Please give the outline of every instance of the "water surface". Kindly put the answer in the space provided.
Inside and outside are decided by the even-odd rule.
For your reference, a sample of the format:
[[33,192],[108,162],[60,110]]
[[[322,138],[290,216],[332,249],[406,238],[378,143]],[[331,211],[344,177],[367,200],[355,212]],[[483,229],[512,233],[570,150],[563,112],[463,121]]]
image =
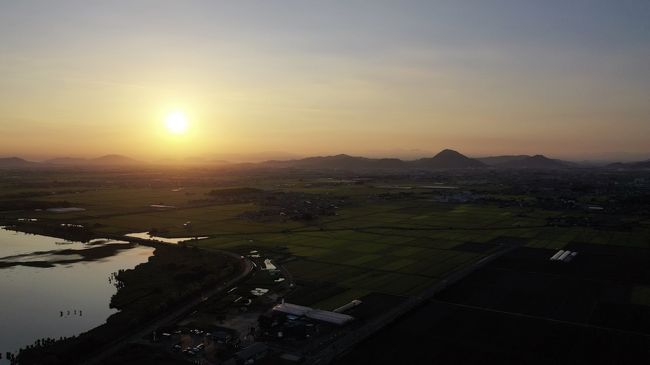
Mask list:
[[161,242],[165,243],[176,244],[186,241],[193,240],[199,240],[209,238],[207,237],[202,237],[198,236],[194,237],[186,237],[170,238],[159,236],[153,235],[147,232],[140,232],[136,233],[129,233],[124,236],[129,237],[135,238]]
[[109,281],[110,274],[120,269],[129,269],[148,260],[153,253],[153,248],[106,240],[96,240],[86,244],[44,236],[16,232],[0,227],[0,262],[4,267],[0,266],[0,347],[3,355],[0,364],[8,364],[4,356],[7,351],[14,352],[40,338],[56,338],[75,335],[84,332],[104,323],[116,310],[109,308],[110,298],[117,290]]

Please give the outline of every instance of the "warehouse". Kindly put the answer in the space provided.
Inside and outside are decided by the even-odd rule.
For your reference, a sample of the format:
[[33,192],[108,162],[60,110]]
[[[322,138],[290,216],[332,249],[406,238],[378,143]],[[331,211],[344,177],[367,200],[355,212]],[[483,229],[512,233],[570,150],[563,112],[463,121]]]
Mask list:
[[315,309],[309,307],[288,303],[281,303],[272,308],[273,311],[295,316],[298,317],[305,317],[311,319],[329,323],[339,325],[343,325],[355,319],[352,316],[341,313],[334,312]]

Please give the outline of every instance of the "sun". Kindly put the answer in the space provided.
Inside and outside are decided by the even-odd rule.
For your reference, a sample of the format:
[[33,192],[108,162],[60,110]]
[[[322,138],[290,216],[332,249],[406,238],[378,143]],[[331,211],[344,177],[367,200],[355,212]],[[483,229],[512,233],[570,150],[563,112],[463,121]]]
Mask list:
[[175,111],[170,113],[165,117],[165,121],[166,127],[169,132],[173,134],[183,134],[187,131],[188,127],[188,120],[185,114],[181,111]]

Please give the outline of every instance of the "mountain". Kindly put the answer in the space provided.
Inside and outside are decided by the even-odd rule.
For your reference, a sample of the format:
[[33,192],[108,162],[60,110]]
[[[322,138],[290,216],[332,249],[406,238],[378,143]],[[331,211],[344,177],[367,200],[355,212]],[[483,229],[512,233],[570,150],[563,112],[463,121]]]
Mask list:
[[[165,160],[166,165],[172,163],[217,166],[231,166],[235,168],[253,168],[257,167],[274,168],[321,169],[344,170],[399,170],[432,169],[465,169],[490,167],[495,168],[520,169],[556,169],[576,167],[598,167],[602,166],[614,169],[639,169],[650,168],[650,160],[645,161],[608,164],[578,163],[549,158],[542,155],[512,155],[492,156],[480,158],[470,158],[456,151],[449,149],[445,149],[432,157],[422,158],[414,160],[403,160],[396,158],[372,158],[343,154],[283,160],[273,160],[257,163],[240,163],[232,164],[226,161],[217,161],[213,157],[207,158],[195,157],[182,160]],[[6,169],[35,168],[99,168],[132,167],[139,166],[145,163],[117,153],[103,156],[89,159],[68,157],[54,158],[41,163],[29,161],[18,157],[0,158],[0,168]]]
[[122,155],[112,154],[90,159],[65,157],[57,158],[44,161],[45,164],[51,165],[73,167],[88,167],[121,166],[131,166],[141,164],[141,162]]
[[299,168],[322,169],[397,169],[406,167],[406,163],[402,160],[389,158],[383,159],[373,159],[369,158],[352,156],[345,154],[341,154],[333,156],[326,156],[310,157],[296,160],[280,161],[268,161],[263,164],[274,167],[290,167]]
[[640,169],[650,168],[650,160],[646,160],[648,161],[644,161],[629,163],[628,165],[633,168],[642,168]]
[[541,155],[535,155],[520,159],[510,160],[510,161],[496,165],[494,167],[507,168],[516,168],[539,169],[558,169],[570,167],[572,166],[572,164],[564,161],[555,159],[551,159],[545,156]]
[[24,159],[16,157],[8,157],[6,158],[0,158],[0,168],[9,169],[18,168],[22,168],[37,167],[41,165],[36,162],[28,161]]
[[89,163],[87,159],[81,158],[61,157],[63,158],[55,158],[44,161],[44,163],[48,164],[57,165],[78,165],[87,164]]
[[345,170],[378,169],[390,170],[399,169],[438,169],[461,168],[471,168],[484,167],[485,165],[478,161],[467,157],[453,150],[444,150],[433,157],[429,158],[424,158],[413,161],[405,161],[395,158],[371,158],[352,156],[346,154],[342,154],[331,156],[326,156],[310,157],[296,160],[280,161],[267,161],[262,164],[268,167],[284,167],[318,169],[340,169]]
[[640,161],[636,162],[624,163],[619,162],[610,164],[605,167],[611,168],[624,169],[646,169],[650,168],[650,160],[646,160],[648,161]]
[[528,155],[503,155],[501,156],[493,156],[478,158],[476,160],[480,161],[489,166],[494,166],[515,161],[523,160],[532,156]]
[[465,156],[456,151],[448,149],[446,149],[431,158],[424,158],[413,161],[410,164],[415,167],[424,168],[446,169],[455,168],[478,168],[487,166],[482,162]]
[[111,155],[107,155],[96,158],[89,160],[91,164],[100,165],[129,165],[140,164],[140,162],[131,158],[122,155],[112,154]]
[[234,163],[251,162],[260,162],[272,160],[296,160],[304,157],[304,156],[281,151],[263,151],[265,152],[247,153],[218,153],[216,154],[203,156],[203,160],[207,162],[220,161],[226,161]]

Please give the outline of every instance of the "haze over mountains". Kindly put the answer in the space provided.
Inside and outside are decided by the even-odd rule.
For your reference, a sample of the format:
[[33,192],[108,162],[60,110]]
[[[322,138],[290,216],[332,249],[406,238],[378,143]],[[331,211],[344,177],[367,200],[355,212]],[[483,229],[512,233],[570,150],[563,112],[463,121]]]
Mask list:
[[541,169],[568,168],[577,164],[556,159],[552,159],[542,155],[535,155],[533,156],[523,155],[517,156],[504,156],[490,157],[478,160],[489,160],[491,166],[506,168],[518,168]]
[[145,164],[145,163],[122,155],[113,154],[89,159],[64,157],[51,159],[40,162],[31,161],[18,157],[12,157],[0,158],[0,168],[36,168],[73,166],[86,167],[90,167],[95,166],[99,167],[104,166],[133,166]]
[[430,158],[421,158],[416,160],[406,161],[395,158],[371,158],[352,156],[345,154],[341,154],[333,156],[327,156],[311,157],[297,160],[277,161],[268,161],[261,164],[270,167],[282,167],[320,169],[347,169],[351,170],[358,169],[438,169],[461,168],[477,168],[486,167],[485,164],[475,159],[469,158],[453,150],[446,149]]
[[129,165],[142,164],[142,162],[136,160],[126,156],[114,154],[110,154],[112,155],[107,155],[96,158],[89,159],[64,157],[62,158],[56,158],[44,161],[44,163],[48,164],[61,165]]
[[460,169],[493,168],[532,169],[558,169],[579,166],[575,163],[549,158],[542,155],[536,155],[498,156],[482,158],[470,158],[454,150],[446,149],[432,157],[406,161],[394,158],[384,158],[376,159],[351,156],[343,154],[334,156],[312,157],[298,160],[278,161],[268,161],[263,164],[270,167],[277,167],[339,169]]
[[[185,163],[197,165],[224,165],[236,167],[246,167],[314,169],[357,170],[401,170],[408,169],[412,170],[449,169],[478,169],[485,168],[508,169],[558,169],[595,167],[592,164],[573,162],[549,158],[543,155],[510,155],[470,158],[452,149],[445,149],[434,156],[412,160],[404,160],[396,158],[370,158],[343,154],[282,160],[272,160],[255,163],[229,163],[225,161],[204,161],[200,159],[186,160]],[[130,167],[146,165],[165,165],[165,163],[151,164],[133,159],[124,155],[113,154],[89,159],[64,157],[51,159],[41,162],[30,161],[17,157],[0,158],[0,169],[76,167],[87,168]],[[600,167],[635,169],[650,168],[650,160],[637,162],[601,164]]]
[[34,166],[38,166],[39,164],[40,163],[25,160],[21,158],[17,157],[8,157],[4,158],[0,158],[0,167],[9,168],[17,168]]

